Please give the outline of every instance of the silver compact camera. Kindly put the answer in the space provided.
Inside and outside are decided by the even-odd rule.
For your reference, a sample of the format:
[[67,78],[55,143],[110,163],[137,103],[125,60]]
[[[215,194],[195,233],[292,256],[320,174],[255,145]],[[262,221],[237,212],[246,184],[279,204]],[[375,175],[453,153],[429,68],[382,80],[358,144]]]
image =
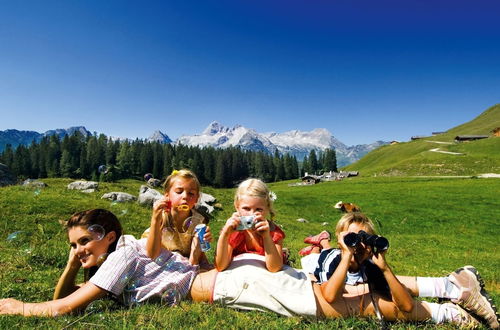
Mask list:
[[240,223],[237,227],[236,230],[240,231],[244,230],[251,229],[254,227],[254,222],[255,216],[251,215],[247,216],[240,216]]

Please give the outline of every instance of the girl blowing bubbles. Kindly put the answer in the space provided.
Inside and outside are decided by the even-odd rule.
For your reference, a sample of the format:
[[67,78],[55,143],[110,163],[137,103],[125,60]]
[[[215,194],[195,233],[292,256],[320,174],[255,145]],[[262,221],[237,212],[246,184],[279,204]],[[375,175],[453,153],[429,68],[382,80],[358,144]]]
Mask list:
[[[195,174],[191,171],[184,169],[180,170],[174,170],[170,176],[168,176],[165,182],[165,196],[153,206],[150,228],[143,235],[143,237],[148,237],[147,246],[147,253],[154,260],[159,254],[162,246],[168,250],[180,252],[184,257],[189,257],[192,248],[198,248],[199,240],[193,240],[195,226],[207,222],[205,218],[199,213],[194,208],[200,196],[200,184]],[[199,263],[202,268],[211,268],[205,255],[203,252]],[[206,234],[204,235],[204,239],[210,242],[212,239],[209,227],[207,226]]]
[[[284,232],[276,225],[272,221],[267,219],[269,217],[273,218],[274,212],[272,205],[271,193],[266,185],[261,180],[252,178],[246,180],[239,185],[236,192],[234,202],[236,211],[227,221],[221,231],[217,246],[216,263],[216,267],[218,271],[222,271],[228,267],[234,256],[245,253],[253,253],[264,256],[266,267],[269,271],[274,272],[281,270],[283,265],[282,246],[282,242],[285,237]],[[253,220],[247,216],[253,216]],[[246,224],[251,226],[242,226]]]

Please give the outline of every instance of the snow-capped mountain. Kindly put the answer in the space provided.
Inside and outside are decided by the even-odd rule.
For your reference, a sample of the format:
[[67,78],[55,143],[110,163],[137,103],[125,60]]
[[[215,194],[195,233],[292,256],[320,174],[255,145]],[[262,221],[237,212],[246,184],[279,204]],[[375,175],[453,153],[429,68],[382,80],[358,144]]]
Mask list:
[[165,134],[158,130],[156,130],[147,140],[147,141],[152,142],[168,143],[172,143],[173,142],[168,135]]
[[226,127],[215,121],[214,120],[201,134],[189,136],[185,135],[180,137],[175,143],[184,145],[205,147],[210,146],[217,148],[226,148],[230,146],[238,146],[245,150],[262,151],[273,153],[277,150],[282,154],[287,153],[294,155],[299,161],[309,154],[311,150],[322,151],[328,148],[336,150],[338,167],[342,167],[356,161],[370,151],[382,145],[387,144],[386,142],[380,141],[367,145],[346,146],[345,144],[338,140],[327,130],[323,128],[318,128],[309,132],[296,130],[280,133],[273,132],[269,133],[258,133],[254,130],[237,125],[232,128]]
[[347,146],[332,136],[332,134],[327,130],[323,128],[318,128],[308,132],[296,130],[280,133],[264,133],[263,136],[267,137],[277,148],[282,153],[289,153],[294,155],[301,160],[313,149],[320,151],[329,148],[334,149],[339,151],[343,151],[347,149]]
[[253,130],[237,125],[232,128],[225,127],[214,121],[204,130],[202,134],[189,136],[183,135],[175,142],[178,144],[204,147],[209,146],[217,148],[226,148],[232,146],[238,146],[245,150],[261,151],[268,152],[274,152],[277,148],[269,139]]
[[[280,133],[273,132],[267,133],[259,133],[252,129],[237,125],[231,128],[214,121],[199,135],[183,135],[174,142],[165,134],[158,130],[145,140],[150,142],[155,141],[162,143],[172,143],[193,146],[221,148],[226,148],[232,146],[237,146],[245,150],[260,151],[273,153],[277,150],[283,154],[288,153],[294,155],[300,162],[313,149],[319,152],[328,148],[335,149],[337,157],[337,167],[342,167],[358,160],[370,151],[388,142],[379,141],[369,144],[348,146],[338,140],[326,129],[318,128],[308,132],[296,130]],[[6,144],[11,144],[14,148],[21,144],[28,145],[33,141],[40,141],[44,136],[57,135],[62,138],[66,135],[70,135],[77,131],[86,136],[92,135],[83,125],[66,129],[49,130],[44,133],[32,131],[22,131],[11,129],[0,132],[0,152],[4,151]],[[128,140],[120,138],[111,138],[115,140]]]

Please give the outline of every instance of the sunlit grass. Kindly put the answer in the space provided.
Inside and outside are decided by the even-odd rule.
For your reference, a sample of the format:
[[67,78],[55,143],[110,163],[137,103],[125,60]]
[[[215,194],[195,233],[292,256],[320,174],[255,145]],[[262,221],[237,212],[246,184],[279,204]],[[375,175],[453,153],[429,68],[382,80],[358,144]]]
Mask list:
[[[496,302],[500,302],[500,259],[499,255],[500,217],[500,179],[352,178],[338,182],[323,183],[313,186],[288,187],[288,182],[270,184],[271,188],[278,196],[275,206],[277,213],[276,221],[286,232],[285,246],[291,250],[294,266],[300,267],[299,249],[305,246],[302,242],[304,237],[327,229],[333,232],[335,224],[342,214],[332,206],[339,200],[357,203],[379,226],[378,230],[392,242],[388,258],[396,273],[403,275],[443,276],[463,265],[471,264],[476,266],[485,280],[487,288]],[[18,186],[0,187],[0,297],[11,297],[28,301],[39,301],[51,299],[54,286],[65,265],[69,246],[59,220],[67,219],[73,212],[95,207],[108,208],[120,218],[126,232],[137,237],[149,226],[150,210],[135,203],[116,204],[100,198],[105,192],[122,191],[137,195],[142,181],[126,180],[115,183],[101,183],[99,192],[86,194],[65,189],[70,179],[46,179],[47,187],[39,190]],[[273,314],[240,312],[212,305],[183,302],[179,307],[170,308],[148,305],[131,309],[122,308],[54,319],[0,316],[0,328],[65,328],[136,328],[263,328],[267,329],[372,328],[378,327],[376,321],[353,318],[342,320],[310,320],[299,318],[285,318]],[[223,207],[211,220],[212,231],[216,236],[233,210],[233,189],[221,189],[205,188],[204,191],[215,196]],[[433,328],[433,324],[409,324],[395,323],[392,328]],[[298,218],[307,219],[307,223],[296,222]],[[209,253],[209,258],[213,259],[213,248]],[[7,237],[17,231],[17,237]]]

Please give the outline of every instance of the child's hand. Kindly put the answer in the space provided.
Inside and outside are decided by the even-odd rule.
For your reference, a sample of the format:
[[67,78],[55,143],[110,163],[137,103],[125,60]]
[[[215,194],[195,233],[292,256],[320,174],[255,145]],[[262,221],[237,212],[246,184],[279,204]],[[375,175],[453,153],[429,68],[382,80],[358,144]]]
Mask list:
[[350,256],[354,255],[355,249],[355,247],[351,247],[346,245],[344,241],[344,237],[350,233],[347,231],[342,231],[344,232],[340,232],[337,238],[339,246],[341,250],[342,254],[346,254],[346,255]]
[[68,261],[67,263],[70,268],[74,269],[78,269],[81,267],[81,263],[78,257],[76,256],[75,249],[71,248],[70,247],[70,251]]
[[237,227],[240,223],[239,214],[236,212],[234,212],[231,217],[227,220],[221,232],[226,232],[224,233],[230,234],[235,231]]
[[160,200],[156,201],[153,206],[152,219],[152,220],[156,220],[158,222],[162,223],[163,219],[163,213],[166,212],[170,212],[171,208],[171,203],[166,196],[163,196]]
[[270,234],[270,227],[269,222],[268,220],[264,218],[262,214],[259,213],[255,215],[254,222],[254,229],[258,234],[262,236],[268,234]]
[[212,236],[211,231],[209,226],[207,224],[206,229],[206,231],[203,237],[205,241],[210,242],[212,242]]
[[386,260],[385,257],[387,250],[384,251],[376,253],[373,253],[372,258],[371,258],[373,262],[376,266],[378,266],[381,271],[384,271],[388,269],[388,265]]
[[20,301],[12,298],[8,298],[6,299],[1,299],[0,302],[0,314],[22,314],[23,308],[23,302]]

